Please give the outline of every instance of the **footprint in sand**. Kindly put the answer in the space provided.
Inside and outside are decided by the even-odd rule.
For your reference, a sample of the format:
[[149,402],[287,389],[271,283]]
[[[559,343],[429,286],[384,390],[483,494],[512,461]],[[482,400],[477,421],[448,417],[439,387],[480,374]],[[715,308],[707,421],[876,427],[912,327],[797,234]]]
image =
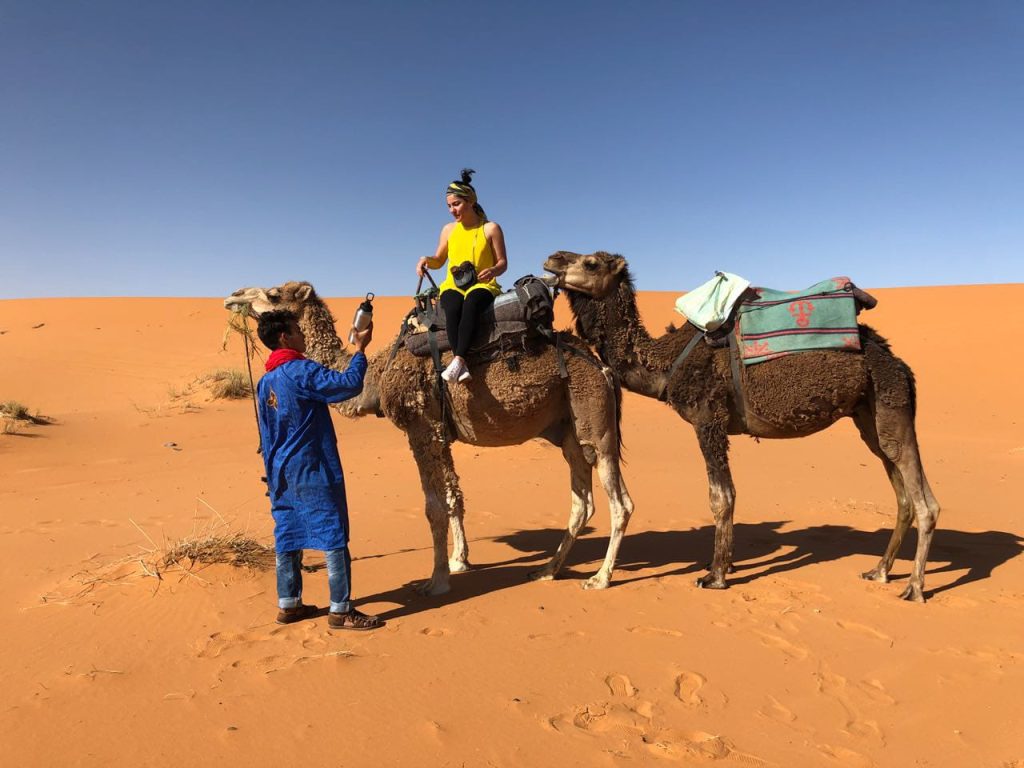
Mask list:
[[443,628],[427,627],[420,630],[420,634],[430,637],[445,637],[451,634],[450,630]]
[[869,758],[864,755],[849,749],[842,747],[823,744],[817,744],[817,749],[823,754],[837,761],[845,768],[875,768],[875,763]]
[[864,634],[877,639],[891,644],[894,640],[884,633],[867,625],[854,622],[839,620],[835,622],[839,628]]
[[769,695],[765,704],[760,708],[759,713],[764,716],[777,722],[788,724],[796,723],[796,715],[774,697]]
[[663,635],[673,637],[682,637],[684,633],[674,630],[660,627],[636,626],[627,629],[631,633],[658,635]]
[[[868,692],[862,688],[851,688],[846,678],[831,671],[823,662],[819,670],[814,676],[817,680],[819,692],[835,700],[844,710],[846,732],[862,738],[871,738],[885,744],[885,737],[878,721],[862,718],[859,706],[852,699],[861,697]],[[871,686],[873,693],[868,695],[877,697],[880,693],[885,696],[884,690]],[[874,698],[867,702],[872,707],[876,702]]]
[[675,678],[675,697],[689,707],[698,708],[719,708],[724,706],[728,703],[728,699],[724,693],[708,687],[706,678],[698,673],[690,671],[684,671]]
[[627,676],[622,674],[613,674],[606,677],[605,682],[613,696],[628,697],[634,697],[637,691]]
[[789,656],[796,659],[801,660],[807,657],[808,651],[804,648],[794,644],[782,637],[763,632],[758,631],[755,633],[760,636],[763,644],[769,647],[777,649]]
[[[761,768],[769,763],[754,756],[737,751],[725,737],[701,731],[684,732],[660,726],[653,703],[630,697],[578,706],[570,712],[543,720],[544,726],[563,736],[582,736],[600,740],[604,747],[602,751],[620,758],[638,760],[645,763],[648,756],[700,763],[729,759],[731,764]],[[611,675],[607,685],[615,690],[623,690],[623,675]]]

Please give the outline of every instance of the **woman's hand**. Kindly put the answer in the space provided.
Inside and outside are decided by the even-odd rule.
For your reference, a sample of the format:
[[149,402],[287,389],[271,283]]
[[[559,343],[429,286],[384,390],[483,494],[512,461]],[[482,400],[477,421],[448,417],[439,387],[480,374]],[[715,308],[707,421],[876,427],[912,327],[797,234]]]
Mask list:
[[483,269],[478,272],[478,280],[481,282],[486,282],[499,276],[507,270],[507,262],[503,261],[499,261],[492,267]]
[[430,261],[429,257],[423,257],[418,260],[416,268],[417,275],[421,278],[425,276],[430,265],[429,262]]

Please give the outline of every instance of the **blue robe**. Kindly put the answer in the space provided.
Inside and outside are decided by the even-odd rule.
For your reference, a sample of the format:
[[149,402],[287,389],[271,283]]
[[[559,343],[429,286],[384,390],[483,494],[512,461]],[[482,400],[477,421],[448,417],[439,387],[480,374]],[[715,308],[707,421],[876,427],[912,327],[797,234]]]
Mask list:
[[293,360],[280,365],[264,375],[258,384],[259,424],[272,512],[275,523],[275,548],[278,553],[304,549],[333,550],[347,546],[349,527],[343,472],[328,404],[346,400],[361,393],[367,365],[366,355],[356,352],[343,374],[309,360]]

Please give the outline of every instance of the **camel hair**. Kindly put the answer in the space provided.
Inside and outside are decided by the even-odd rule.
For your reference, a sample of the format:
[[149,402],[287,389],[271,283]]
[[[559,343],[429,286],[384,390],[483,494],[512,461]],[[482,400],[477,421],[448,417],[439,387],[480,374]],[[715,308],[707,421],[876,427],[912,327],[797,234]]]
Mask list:
[[[569,377],[561,379],[555,350],[548,345],[539,354],[519,354],[518,366],[509,366],[504,359],[470,364],[473,379],[447,390],[450,427],[456,439],[477,446],[516,446],[539,436],[560,447],[570,470],[571,507],[567,531],[550,562],[529,575],[534,580],[555,578],[578,534],[594,513],[593,472],[595,466],[610,503],[611,531],[605,559],[597,573],[583,583],[584,589],[608,587],[619,547],[634,506],[621,475],[619,421],[621,391],[612,373],[595,358],[582,341],[569,335],[565,341],[574,345],[590,362],[572,354],[564,355]],[[391,344],[370,359],[362,393],[338,408],[345,416],[384,415],[405,433],[419,471],[433,543],[433,573],[420,591],[434,596],[450,591],[449,574],[469,569],[469,553],[463,525],[464,500],[445,429],[432,359],[413,356],[403,344],[389,363]],[[306,339],[308,358],[342,371],[351,357],[337,336],[330,311],[308,282],[289,282],[275,288],[242,288],[224,300],[225,307],[234,311],[246,310],[257,316],[269,310],[289,310],[296,314]],[[447,557],[449,526],[453,541],[451,558]]]
[[737,407],[728,348],[715,349],[700,342],[669,378],[673,362],[698,330],[691,323],[653,339],[642,324],[627,262],[622,256],[601,252],[585,255],[560,251],[547,258],[543,269],[554,274],[569,300],[578,332],[613,370],[627,389],[649,397],[662,398],[694,428],[706,464],[715,529],[714,557],[708,573],[697,580],[697,586],[724,589],[732,563],[735,490],[728,462],[729,435],[746,434],[760,438],[790,438],[810,435],[849,415],[869,448],[882,462],[897,497],[898,515],[888,546],[876,567],[861,576],[871,581],[888,582],[893,562],[913,515],[919,528],[914,569],[901,598],[923,603],[927,555],[940,508],[931,491],[921,463],[915,428],[915,379],[909,366],[893,354],[887,341],[867,325],[859,325],[863,355],[839,350],[816,350],[775,358],[747,368],[742,374],[745,409]]

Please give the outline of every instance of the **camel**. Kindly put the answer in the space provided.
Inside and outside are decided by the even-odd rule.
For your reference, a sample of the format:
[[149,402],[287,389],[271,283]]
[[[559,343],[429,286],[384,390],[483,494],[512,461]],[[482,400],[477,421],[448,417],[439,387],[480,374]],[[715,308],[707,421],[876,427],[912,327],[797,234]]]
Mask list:
[[[567,531],[549,563],[529,575],[534,580],[554,579],[580,531],[595,513],[592,474],[595,466],[610,503],[611,533],[605,558],[598,572],[581,584],[586,590],[608,587],[617,553],[634,506],[620,471],[619,404],[622,393],[610,371],[595,358],[580,339],[563,335],[580,353],[564,356],[569,378],[561,379],[555,349],[549,345],[537,354],[519,354],[516,366],[501,358],[489,362],[471,363],[472,380],[448,389],[450,429],[446,432],[432,359],[415,357],[402,345],[391,361],[391,344],[371,358],[362,393],[338,408],[345,416],[384,415],[406,434],[419,471],[433,543],[433,573],[420,592],[434,596],[450,591],[450,573],[469,569],[469,553],[463,525],[464,501],[446,433],[478,447],[519,445],[533,438],[543,438],[560,447],[570,470],[571,509]],[[295,312],[306,338],[308,358],[342,371],[351,357],[336,334],[332,314],[308,282],[289,282],[271,289],[243,288],[224,300],[225,308],[257,315],[276,308]],[[452,530],[452,556],[448,558],[448,528]]]
[[673,363],[698,331],[691,323],[653,339],[641,323],[633,284],[625,258],[604,252],[583,255],[560,250],[547,259],[543,268],[557,277],[557,285],[565,291],[576,321],[576,332],[595,348],[600,358],[613,369],[625,388],[649,397],[663,399],[694,428],[706,465],[716,532],[713,559],[708,572],[697,580],[698,587],[724,589],[732,563],[735,490],[728,462],[729,435],[746,434],[759,438],[794,438],[813,434],[849,415],[869,449],[882,461],[896,495],[898,512],[891,539],[877,566],[861,575],[868,580],[887,583],[894,559],[914,514],[919,532],[913,571],[901,598],[924,603],[924,579],[928,551],[940,509],[924,474],[915,429],[916,394],[914,376],[909,366],[893,354],[887,341],[869,326],[859,325],[863,354],[836,350],[809,351],[768,360],[746,368],[743,374],[745,401],[738,404],[730,367],[730,350],[699,343],[673,372]]

